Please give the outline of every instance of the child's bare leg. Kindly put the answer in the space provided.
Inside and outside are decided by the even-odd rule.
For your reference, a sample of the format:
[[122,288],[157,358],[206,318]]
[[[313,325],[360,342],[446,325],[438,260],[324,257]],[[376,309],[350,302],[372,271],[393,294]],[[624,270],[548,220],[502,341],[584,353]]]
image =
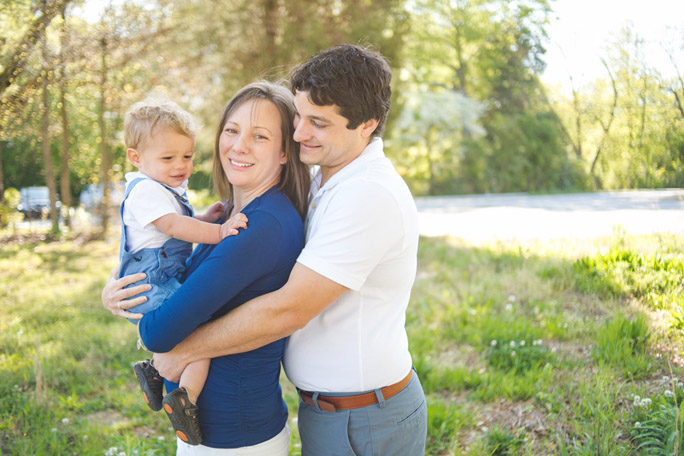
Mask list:
[[181,375],[180,379],[179,386],[185,388],[188,394],[188,397],[193,404],[197,404],[197,399],[203,388],[208,374],[210,363],[210,359],[204,359],[188,364]]

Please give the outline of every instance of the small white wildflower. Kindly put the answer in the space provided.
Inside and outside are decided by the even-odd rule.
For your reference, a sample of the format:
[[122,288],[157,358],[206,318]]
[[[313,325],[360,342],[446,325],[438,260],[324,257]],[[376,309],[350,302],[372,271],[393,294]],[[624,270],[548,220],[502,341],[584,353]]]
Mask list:
[[57,432],[57,428],[52,428],[51,431],[52,432],[54,433]]
[[635,422],[634,426],[635,428],[639,428],[641,427],[641,423],[639,422]]
[[668,382],[670,380],[669,376],[663,376],[662,379],[663,382]]
[[69,419],[68,418],[64,418],[61,420],[62,424],[67,424],[69,423]]
[[498,342],[496,341],[498,340],[492,340],[490,343],[490,344],[492,347],[496,346]]
[[83,435],[83,440],[88,440],[88,435]]
[[163,436],[158,436],[157,439],[159,441],[164,441],[165,439],[165,437]]
[[516,352],[514,351],[511,352],[511,357],[515,357],[516,356]]
[[19,385],[15,384],[14,386],[13,384],[13,389],[15,390],[19,389]]
[[552,366],[551,364],[547,362],[545,365],[545,368],[551,368]]
[[512,304],[506,304],[505,309],[505,310],[510,312],[513,308]]
[[521,340],[519,344],[522,348],[522,346],[525,346],[525,341],[523,340],[522,341]]
[[670,390],[665,390],[664,392],[664,396],[666,397],[670,397],[670,398],[674,397],[674,393]]
[[469,309],[470,316],[471,315],[475,315],[477,314],[476,310],[471,308],[472,309]]
[[509,345],[511,346],[509,347],[515,348],[516,346],[516,345],[515,341],[511,341]]
[[126,453],[122,451],[123,452],[119,452],[118,456],[126,456]]
[[644,406],[649,406],[651,403],[652,402],[650,398],[645,398],[641,401],[641,405]]
[[509,295],[507,299],[509,303],[510,302],[516,302],[516,296],[514,295]]
[[568,327],[568,323],[565,323],[563,326],[564,329],[567,329]]

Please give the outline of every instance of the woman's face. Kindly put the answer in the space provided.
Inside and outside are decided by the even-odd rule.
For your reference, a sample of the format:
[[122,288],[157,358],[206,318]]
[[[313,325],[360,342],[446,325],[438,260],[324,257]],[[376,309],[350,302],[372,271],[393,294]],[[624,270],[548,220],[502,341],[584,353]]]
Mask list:
[[235,110],[227,119],[223,126],[219,141],[219,152],[222,166],[228,180],[236,191],[261,193],[279,182],[282,166],[287,162],[282,146],[281,118],[278,109],[271,101],[260,99],[247,100]]

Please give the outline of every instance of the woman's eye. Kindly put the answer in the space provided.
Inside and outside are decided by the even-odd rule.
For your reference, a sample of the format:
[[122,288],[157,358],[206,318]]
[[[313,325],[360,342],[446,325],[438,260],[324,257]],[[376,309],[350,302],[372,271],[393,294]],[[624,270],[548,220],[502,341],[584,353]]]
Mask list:
[[327,126],[322,124],[321,124],[315,121],[312,121],[312,125],[316,128],[324,128]]
[[255,138],[258,140],[267,140],[268,138],[266,136],[262,135],[255,135]]

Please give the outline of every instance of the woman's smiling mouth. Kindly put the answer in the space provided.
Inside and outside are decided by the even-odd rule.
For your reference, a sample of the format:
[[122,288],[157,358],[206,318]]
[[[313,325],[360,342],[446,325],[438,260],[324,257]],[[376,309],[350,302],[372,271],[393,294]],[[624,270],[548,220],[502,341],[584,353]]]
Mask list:
[[233,166],[241,168],[245,168],[253,166],[253,164],[251,163],[238,162],[232,159],[230,159],[230,162]]

